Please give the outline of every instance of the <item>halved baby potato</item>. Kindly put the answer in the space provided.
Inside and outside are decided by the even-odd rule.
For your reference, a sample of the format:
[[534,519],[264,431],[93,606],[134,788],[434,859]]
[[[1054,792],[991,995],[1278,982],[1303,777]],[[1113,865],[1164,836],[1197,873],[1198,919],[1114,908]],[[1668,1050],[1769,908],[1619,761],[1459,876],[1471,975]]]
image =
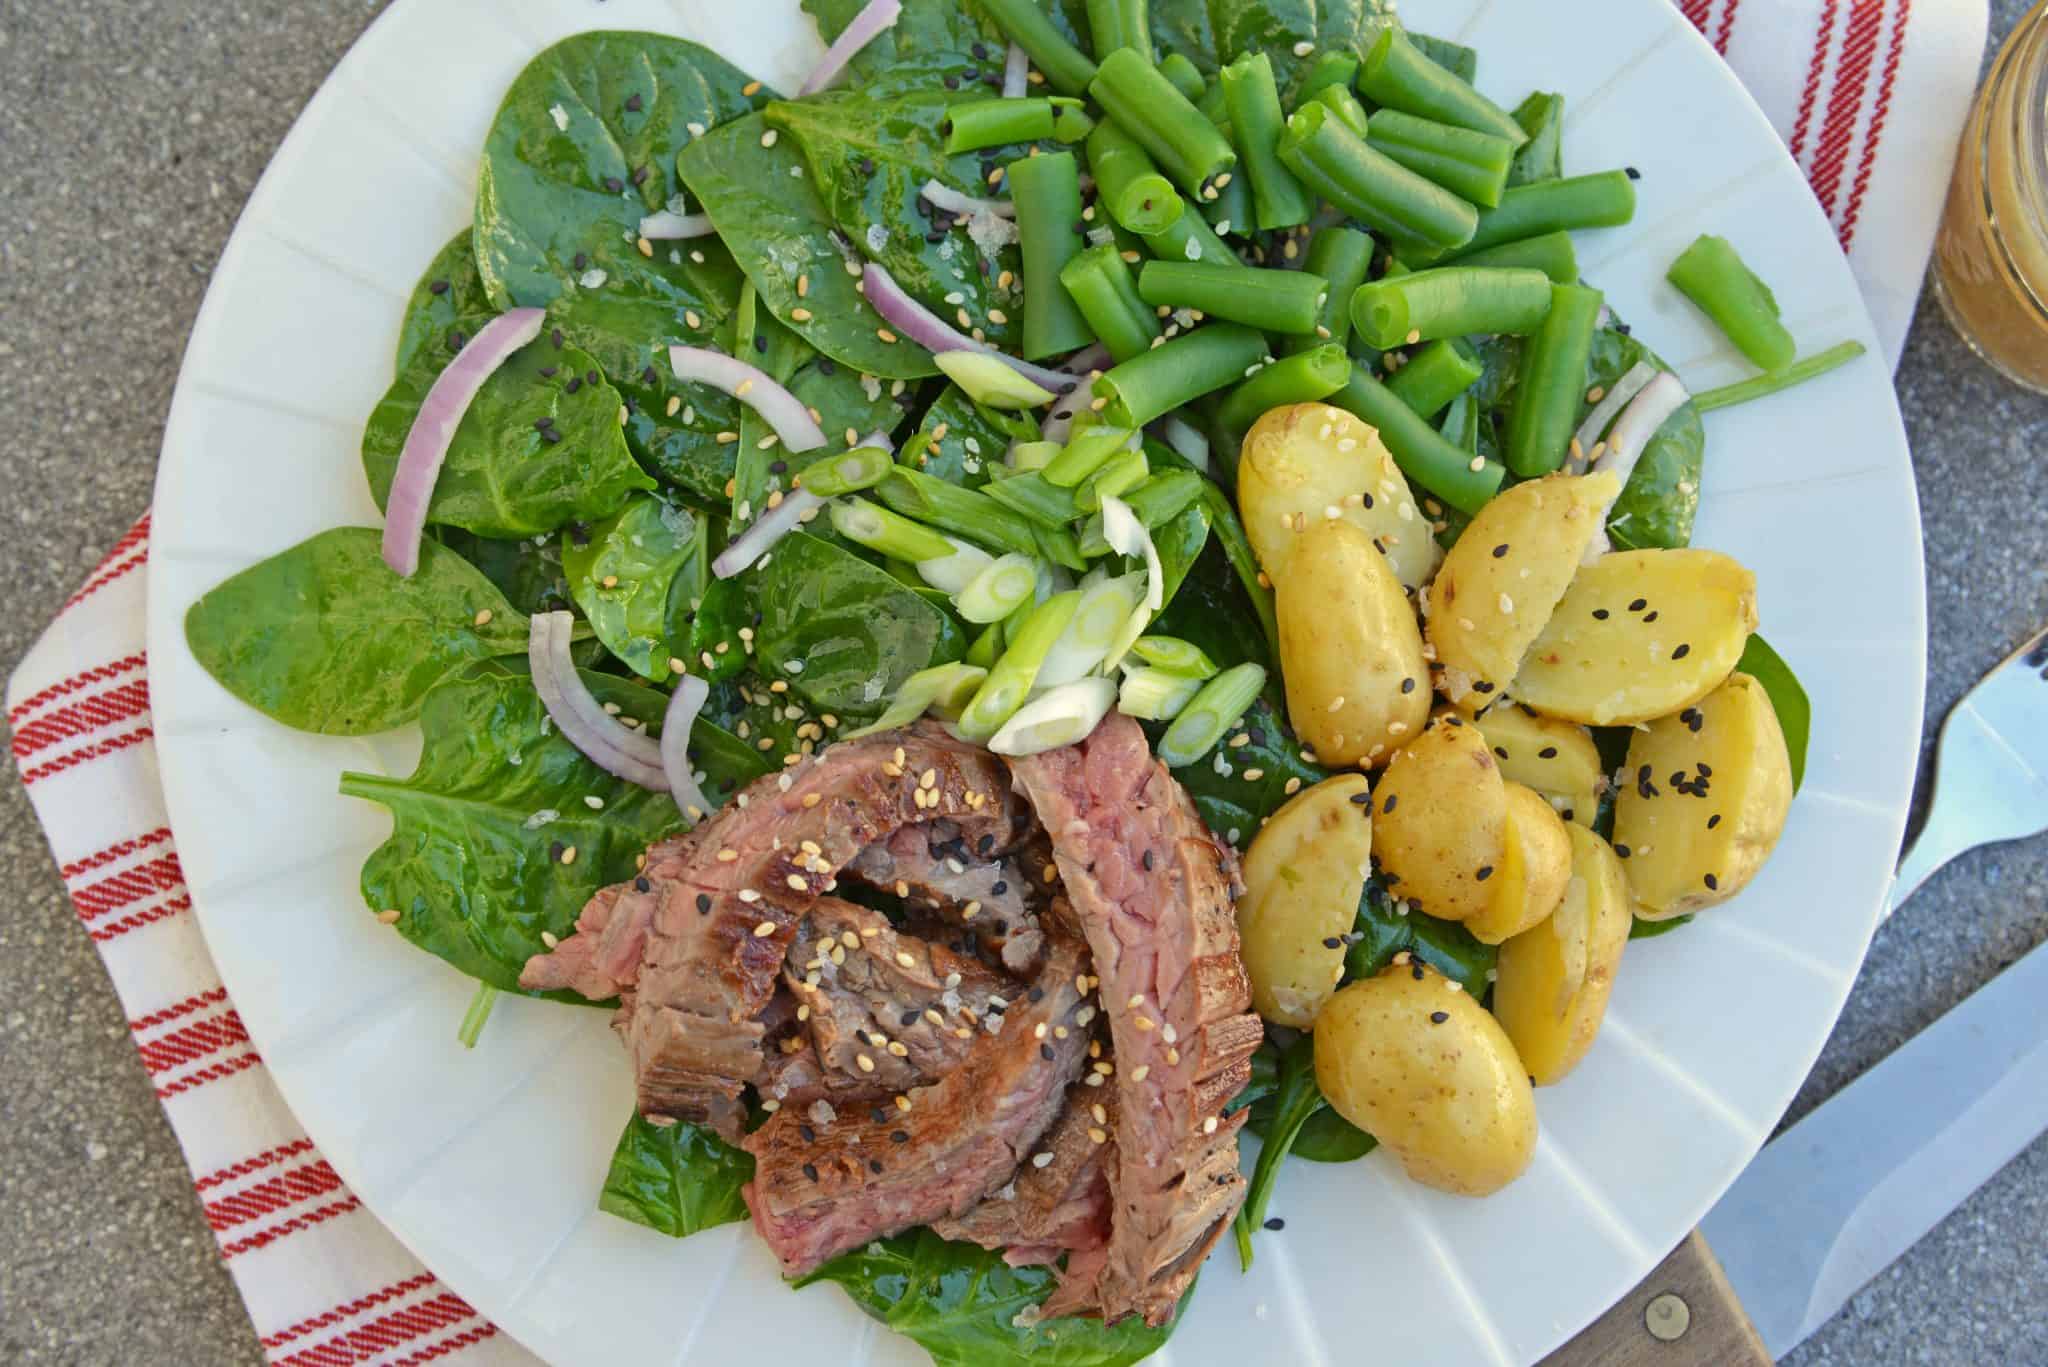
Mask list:
[[1254,425],[1242,443],[1237,479],[1240,515],[1260,565],[1276,585],[1282,584],[1299,534],[1321,521],[1344,521],[1361,530],[1382,549],[1395,577],[1409,590],[1426,582],[1442,556],[1437,542],[1404,477],[1375,430],[1343,410],[1316,402],[1270,410]]
[[1289,716],[1300,737],[1324,765],[1377,764],[1426,723],[1432,696],[1419,626],[1402,587],[1368,535],[1348,521],[1319,521],[1297,536],[1290,561],[1277,580],[1276,607]]
[[1443,714],[1393,755],[1375,790],[1374,849],[1394,896],[1415,900],[1429,915],[1461,921],[1486,914],[1496,890],[1488,884],[1506,859],[1508,796],[1498,768],[1478,728],[1454,714]]
[[1236,906],[1242,956],[1250,980],[1254,1007],[1265,1020],[1300,1029],[1310,1027],[1342,976],[1345,954],[1343,936],[1352,930],[1370,867],[1372,832],[1371,793],[1363,774],[1337,775],[1297,794],[1267,820],[1243,858],[1245,892]]
[[1641,916],[1656,921],[1698,911],[1734,896],[1765,863],[1783,830],[1793,793],[1789,754],[1777,716],[1760,682],[1737,672],[1702,700],[1641,730],[1632,738],[1616,806],[1614,841]]
[[1464,921],[1467,929],[1482,942],[1498,945],[1550,916],[1562,900],[1570,874],[1572,849],[1566,826],[1545,798],[1521,783],[1505,782],[1506,837],[1503,861],[1486,880],[1492,884],[1492,899],[1485,912]]
[[1524,658],[1509,690],[1514,698],[1547,715],[1593,725],[1630,724],[1654,720],[1697,703],[1729,677],[1757,623],[1754,574],[1731,557],[1707,549],[1616,551],[1582,567]]
[[1515,485],[1484,505],[1449,552],[1427,595],[1428,635],[1444,668],[1440,686],[1453,704],[1481,707],[1509,682],[1571,583],[1602,523],[1604,510],[1621,491],[1618,476],[1604,472],[1583,477],[1555,476]]
[[1496,759],[1505,780],[1525,785],[1545,797],[1564,819],[1590,829],[1597,815],[1599,796],[1605,781],[1598,749],[1588,731],[1578,724],[1546,717],[1516,703],[1501,703],[1480,714],[1476,721]]
[[1539,1085],[1551,1085],[1565,1077],[1585,1055],[1597,1034],[1632,925],[1630,897],[1621,863],[1607,843],[1587,829],[1567,827],[1572,850],[1570,879],[1559,907],[1549,918],[1503,943],[1498,954],[1493,1008],[1530,1077]]

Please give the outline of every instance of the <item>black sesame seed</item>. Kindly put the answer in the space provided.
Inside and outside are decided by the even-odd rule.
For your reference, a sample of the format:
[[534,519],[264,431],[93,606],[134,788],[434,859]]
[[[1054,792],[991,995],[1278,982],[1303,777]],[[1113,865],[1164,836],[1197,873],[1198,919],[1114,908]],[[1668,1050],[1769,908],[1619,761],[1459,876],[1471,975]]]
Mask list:
[[878,1175],[883,1172],[883,1165],[879,1160],[870,1158],[867,1163],[872,1173]]
[[1359,792],[1351,795],[1348,800],[1354,805],[1370,806],[1372,795],[1368,792]]
[[583,382],[580,377],[573,377],[567,383],[565,387],[565,391],[570,394],[578,393],[583,386]]
[[1153,850],[1147,849],[1142,856],[1141,860],[1142,866],[1146,872],[1150,872],[1154,870],[1155,864],[1155,856]]
[[439,296],[448,293],[450,286],[449,282],[445,280],[436,280],[430,284],[429,289],[431,294]]
[[1285,1228],[1285,1220],[1280,1217],[1271,1217],[1264,1221],[1264,1229],[1277,1232]]
[[1544,759],[1551,759],[1557,757],[1558,751],[1555,746],[1547,746],[1539,751],[1539,758]]
[[771,474],[779,475],[787,472],[788,468],[788,464],[786,461],[778,460],[770,463],[769,470]]
[[634,879],[634,885],[636,892],[643,894],[650,892],[652,886],[650,880],[643,876]]
[[1047,1043],[1040,1044],[1040,1051],[1043,1058],[1048,1061],[1054,1060],[1056,1056],[1051,1044]]
[[614,193],[620,193],[624,188],[624,182],[618,177],[609,176],[604,178],[603,183],[607,191]]
[[643,185],[649,177],[649,169],[643,166],[635,169],[631,175],[631,183],[636,186]]
[[909,1142],[909,1137],[908,1133],[899,1129],[891,1132],[889,1136],[891,1142],[898,1144],[905,1144]]
[[1632,166],[1625,167],[1625,173],[1629,179],[1633,181],[1642,179],[1640,170]]
[[1626,859],[1630,857],[1631,852],[1629,845],[1617,843],[1613,848],[1618,857]]
[[572,258],[572,265],[579,271],[587,268],[589,264],[589,259],[587,254],[579,252]]
[[1690,647],[1689,643],[1682,643],[1673,649],[1672,659],[1676,660],[1684,658],[1690,653]]
[[876,165],[872,158],[867,157],[863,157],[859,164],[863,176],[872,176],[876,170]]
[[766,354],[768,350],[768,338],[764,335],[757,335],[754,340],[754,346],[757,353]]
[[1431,1023],[1436,1024],[1441,1024],[1447,1022],[1448,1018],[1448,1012],[1440,1010],[1431,1013],[1430,1018]]
[[1425,968],[1419,960],[1411,960],[1411,974],[1414,981],[1423,981],[1426,976]]
[[551,428],[541,433],[543,439],[548,445],[558,444],[563,440],[562,435]]
[[958,75],[949,74],[942,79],[945,86],[948,90],[958,90],[960,83]]
[[1718,890],[1718,880],[1715,874],[1709,873],[1705,875],[1703,880],[1706,887],[1710,890]]
[[459,330],[451,329],[447,336],[447,342],[450,350],[458,352],[466,346],[467,336]]
[[1368,492],[1362,495],[1362,505],[1365,509],[1369,510],[1374,507],[1374,499],[1372,494]]
[[921,1013],[915,1009],[905,1010],[900,1017],[900,1026],[907,1028],[914,1025],[918,1021]]
[[1383,814],[1392,812],[1396,807],[1398,800],[1398,794],[1388,794],[1382,808]]
[[561,349],[564,345],[564,334],[560,328],[556,328],[551,331],[550,339],[553,346],[557,349]]
[[1565,808],[1560,811],[1560,816],[1563,821],[1570,822],[1574,819],[1574,810],[1570,808]]
[[699,893],[696,899],[696,905],[700,914],[708,915],[712,908],[712,898],[707,894]]
[[1505,760],[1509,758],[1509,754],[1505,748],[1500,746],[1493,746],[1493,753],[1500,759]]
[[1401,683],[1400,688],[1401,693],[1405,695],[1412,693],[1416,686],[1416,680],[1412,677],[1404,677]]
[[1490,681],[1480,680],[1474,682],[1472,686],[1474,691],[1481,694],[1486,694],[1495,691],[1496,685]]
[[565,845],[560,841],[551,841],[548,850],[550,862],[560,862],[561,858],[565,851]]
[[999,879],[992,885],[991,890],[992,894],[999,896],[1006,894],[1008,890],[1008,884],[1006,880]]
[[1721,815],[1717,813],[1710,816],[1706,827],[1711,830],[1718,826],[1721,820]]
[[635,93],[625,101],[625,109],[629,112],[640,112],[645,105],[641,94]]
[[807,1179],[813,1182],[820,1180],[820,1174],[815,1164],[806,1162],[802,1169]]
[[552,379],[559,372],[559,367],[554,366],[542,367],[538,373],[544,378]]
[[1658,612],[1653,610],[1649,612],[1644,616],[1643,620],[1646,624],[1655,622],[1659,616]]
[[1488,879],[1494,871],[1493,865],[1484,865],[1477,870],[1475,877],[1477,881],[1484,881]]
[[1509,546],[1506,542],[1493,547],[1491,555],[1495,558],[1503,558],[1509,553]]
[[1039,987],[1033,987],[1027,992],[1027,997],[1030,1002],[1035,1003],[1042,1001],[1044,996],[1044,989]]
[[599,371],[595,369],[591,369],[585,373],[584,379],[587,384],[594,386],[601,382],[602,377]]
[[877,1125],[888,1123],[889,1113],[886,1108],[878,1106],[871,1109],[871,1120]]
[[1335,936],[1324,937],[1322,942],[1325,948],[1336,949],[1341,947],[1343,942],[1341,937]]
[[799,1124],[799,1133],[805,1142],[815,1142],[816,1136],[814,1129],[809,1124]]
[[1647,606],[1646,599],[1639,597],[1630,602],[1628,606],[1628,611],[1633,612],[1640,612]]
[[1591,615],[1597,620],[1607,620],[1610,615],[1609,611],[1605,609],[1594,609]]
[[654,366],[648,366],[642,371],[641,378],[644,384],[652,386],[658,382],[658,374]]

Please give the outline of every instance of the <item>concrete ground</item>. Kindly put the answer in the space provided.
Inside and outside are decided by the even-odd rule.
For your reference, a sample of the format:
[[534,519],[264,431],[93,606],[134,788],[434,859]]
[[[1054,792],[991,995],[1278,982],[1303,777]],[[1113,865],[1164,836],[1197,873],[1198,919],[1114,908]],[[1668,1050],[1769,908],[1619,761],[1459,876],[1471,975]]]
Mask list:
[[[372,0],[74,0],[62,5],[0,0],[0,400],[8,454],[0,492],[0,579],[15,586],[0,625],[0,661],[11,663],[149,499],[161,430],[185,339],[215,261],[246,197],[301,105],[380,6]],[[0,1360],[115,1364],[146,1361],[255,1364],[263,1361],[99,963],[69,906],[11,766],[0,777],[0,881],[17,892],[0,925],[0,1281]],[[1931,307],[1923,307],[1898,383],[1918,465],[1926,526],[1931,630],[1925,752],[1945,711],[1987,667],[2048,618],[2048,401],[2021,393],[1977,363]],[[2048,1138],[1997,1176],[1789,1360],[1798,1363],[2048,1363]],[[1880,932],[1839,1026],[1788,1118],[1804,1113],[2048,935],[2048,839],[1976,852],[1941,874]],[[2023,0],[1994,0],[1993,43],[2019,19]]]

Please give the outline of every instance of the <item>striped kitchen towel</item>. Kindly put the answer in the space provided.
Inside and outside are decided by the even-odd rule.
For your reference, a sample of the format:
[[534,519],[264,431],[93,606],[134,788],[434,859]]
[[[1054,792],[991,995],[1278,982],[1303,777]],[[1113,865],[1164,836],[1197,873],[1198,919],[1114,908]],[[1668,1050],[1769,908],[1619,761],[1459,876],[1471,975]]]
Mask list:
[[[157,777],[143,641],[149,520],[146,515],[104,561],[16,669],[5,696],[15,758],[83,927],[100,949],[140,1053],[194,1173],[196,1193],[272,1362],[311,1367],[371,1362],[396,1367],[444,1359],[463,1367],[535,1361],[409,1255],[344,1185],[291,1115],[252,1047],[193,920]],[[1986,25],[1985,0],[1679,0],[1682,9],[1743,76],[1807,172],[1849,256],[1894,363],[1904,344],[1963,116],[1976,79]]]

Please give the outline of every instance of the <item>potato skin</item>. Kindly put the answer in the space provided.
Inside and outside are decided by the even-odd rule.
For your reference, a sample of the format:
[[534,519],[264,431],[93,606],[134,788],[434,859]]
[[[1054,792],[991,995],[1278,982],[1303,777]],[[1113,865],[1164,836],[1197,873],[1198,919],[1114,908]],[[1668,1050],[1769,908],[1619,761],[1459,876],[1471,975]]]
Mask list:
[[1506,858],[1507,795],[1499,770],[1477,727],[1452,714],[1444,714],[1394,754],[1376,788],[1374,849],[1397,897],[1412,899],[1429,915],[1461,921],[1484,914],[1491,905],[1493,890],[1487,883]]
[[1500,703],[1486,710],[1475,720],[1499,764],[1504,780],[1525,785],[1551,801],[1565,820],[1590,828],[1597,815],[1600,794],[1606,782],[1598,749],[1588,731],[1580,725],[1547,717],[1514,703]]
[[1581,477],[1553,476],[1513,486],[1485,505],[1450,550],[1428,593],[1428,636],[1444,669],[1441,686],[1454,705],[1480,707],[1510,681],[1570,584],[1601,525],[1602,511],[1620,491],[1618,476],[1605,472]]
[[1641,916],[1656,921],[1699,911],[1735,896],[1766,862],[1783,830],[1793,793],[1789,757],[1780,723],[1760,682],[1737,672],[1697,704],[1655,722],[1632,738],[1622,787],[1617,798],[1614,839]]
[[1266,1020],[1300,1029],[1309,1028],[1341,978],[1346,950],[1339,938],[1351,931],[1370,866],[1372,819],[1369,785],[1363,774],[1340,774],[1301,792],[1271,816],[1243,858],[1244,893],[1237,908],[1242,957],[1251,982],[1253,1006]]
[[1521,784],[1509,782],[1505,785],[1506,807],[1505,858],[1488,881],[1492,884],[1492,900],[1485,912],[1464,922],[1467,929],[1482,942],[1497,945],[1549,917],[1560,903],[1570,876],[1572,849],[1565,825],[1544,797]]
[[1509,693],[1543,714],[1593,725],[1632,724],[1656,719],[1695,704],[1727,679],[1757,623],[1754,574],[1720,552],[1689,549],[1614,552],[1582,568],[1526,656]]
[[1524,1067],[1538,1086],[1560,1081],[1582,1060],[1597,1035],[1632,925],[1630,897],[1621,863],[1604,839],[1576,825],[1567,828],[1572,847],[1571,876],[1563,899],[1554,915],[1500,946],[1492,1010],[1513,1042]]
[[1527,1169],[1534,1153],[1537,1125],[1532,1088],[1510,1038],[1491,1014],[1435,971],[1412,962],[1392,965],[1376,977],[1345,986],[1325,1007],[1316,1024],[1314,1044],[1317,1084],[1335,1109],[1397,1155],[1411,1179],[1458,1195],[1485,1196],[1501,1189]]
[[1388,564],[1404,587],[1412,589],[1426,582],[1441,560],[1441,552],[1404,476],[1374,430],[1344,410],[1312,402],[1271,410],[1255,424],[1242,443],[1237,479],[1240,514],[1260,565],[1276,585],[1283,582],[1297,535],[1326,518],[1329,508],[1383,546]]
[[1285,570],[1277,577],[1276,605],[1289,717],[1300,737],[1326,766],[1377,763],[1426,723],[1431,693],[1420,633],[1406,594],[1368,535],[1349,522],[1324,520],[1299,535]]

